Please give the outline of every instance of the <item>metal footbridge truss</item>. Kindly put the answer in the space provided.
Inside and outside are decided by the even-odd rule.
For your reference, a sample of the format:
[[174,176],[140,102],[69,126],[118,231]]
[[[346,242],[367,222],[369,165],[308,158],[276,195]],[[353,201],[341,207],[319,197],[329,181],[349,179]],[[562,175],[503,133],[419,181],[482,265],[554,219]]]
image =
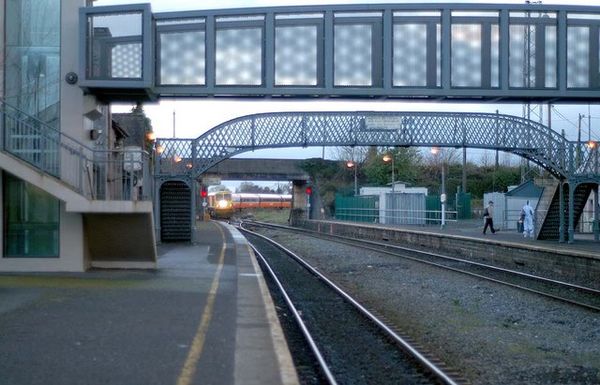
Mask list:
[[373,146],[428,147],[433,146],[457,148],[464,147],[497,150],[515,154],[528,159],[545,169],[561,180],[571,180],[598,182],[598,152],[595,143],[572,142],[543,125],[520,117],[489,113],[395,112],[280,112],[256,114],[240,117],[218,125],[196,139],[158,139],[156,143],[158,158],[156,174],[163,177],[182,176],[195,178],[211,167],[225,159],[244,152],[269,148],[322,146]]

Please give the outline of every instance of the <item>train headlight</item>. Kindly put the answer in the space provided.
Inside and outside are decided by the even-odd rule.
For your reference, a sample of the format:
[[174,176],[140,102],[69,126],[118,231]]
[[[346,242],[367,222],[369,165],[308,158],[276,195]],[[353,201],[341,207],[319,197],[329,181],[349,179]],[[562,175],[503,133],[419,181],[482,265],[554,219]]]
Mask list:
[[220,200],[219,202],[218,200],[217,207],[223,209],[224,209],[228,207],[228,201],[226,200]]

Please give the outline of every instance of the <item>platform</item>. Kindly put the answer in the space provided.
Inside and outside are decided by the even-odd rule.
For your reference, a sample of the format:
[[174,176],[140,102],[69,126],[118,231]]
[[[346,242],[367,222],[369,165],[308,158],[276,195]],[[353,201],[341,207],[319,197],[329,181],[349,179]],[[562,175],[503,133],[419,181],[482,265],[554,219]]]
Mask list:
[[464,236],[477,239],[511,243],[531,247],[537,248],[563,251],[567,253],[586,253],[595,258],[600,259],[600,241],[594,241],[593,234],[576,234],[574,243],[570,244],[566,242],[560,243],[555,240],[535,240],[531,238],[525,238],[522,233],[518,232],[514,229],[505,230],[501,229],[494,234],[489,231],[484,235],[482,231],[483,227],[483,220],[463,220],[455,222],[448,222],[446,226],[442,229],[439,225],[417,226],[412,226],[406,225],[397,227],[408,230],[418,230],[441,234]]
[[298,384],[297,376],[272,303],[256,261],[243,237],[233,227],[212,222],[198,223],[194,244],[164,244],[159,247],[158,270],[93,270],[86,273],[0,274],[0,383],[25,385],[53,383],[70,384],[178,384]]

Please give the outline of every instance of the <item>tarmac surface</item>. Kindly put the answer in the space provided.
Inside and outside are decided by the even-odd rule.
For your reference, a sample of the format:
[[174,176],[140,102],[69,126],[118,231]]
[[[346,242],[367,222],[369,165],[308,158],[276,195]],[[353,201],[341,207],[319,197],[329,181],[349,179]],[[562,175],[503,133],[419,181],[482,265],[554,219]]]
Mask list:
[[85,273],[0,274],[0,385],[69,384],[103,385],[110,384],[134,385],[169,384],[296,384],[297,379],[286,344],[261,275],[245,241],[235,229],[212,222],[200,223],[194,244],[167,244],[159,247],[159,268],[154,271],[128,270],[92,270]]

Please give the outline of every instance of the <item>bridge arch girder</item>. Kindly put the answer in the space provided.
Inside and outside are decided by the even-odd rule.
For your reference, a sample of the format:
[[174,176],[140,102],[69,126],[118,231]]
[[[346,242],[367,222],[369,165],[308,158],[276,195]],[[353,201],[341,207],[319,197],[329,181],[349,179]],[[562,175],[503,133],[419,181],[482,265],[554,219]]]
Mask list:
[[505,151],[529,159],[560,179],[569,179],[579,174],[585,174],[597,179],[598,171],[598,151],[594,148],[590,149],[582,143],[572,142],[542,124],[515,116],[486,113],[422,112],[285,112],[256,114],[239,117],[220,124],[195,139],[158,139],[157,144],[162,150],[159,158],[158,175],[188,175],[197,176],[225,159],[247,151],[272,148],[322,146],[365,146],[430,147],[462,147]]

